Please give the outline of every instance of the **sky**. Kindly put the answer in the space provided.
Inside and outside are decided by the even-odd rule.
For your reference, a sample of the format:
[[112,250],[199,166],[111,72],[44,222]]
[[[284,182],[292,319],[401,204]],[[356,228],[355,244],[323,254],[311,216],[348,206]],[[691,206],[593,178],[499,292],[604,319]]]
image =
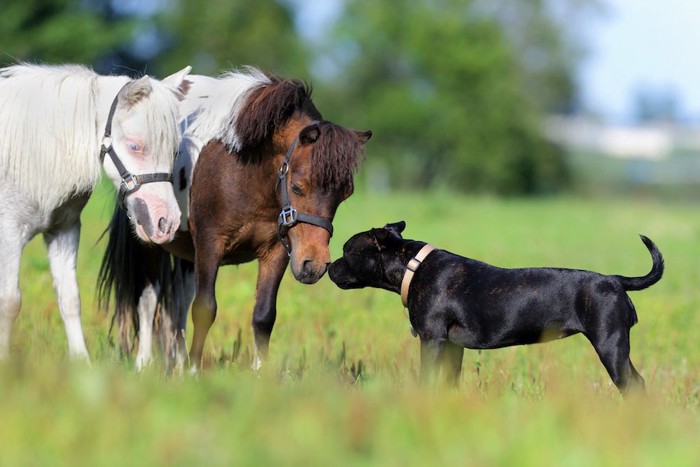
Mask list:
[[686,118],[700,123],[700,0],[607,0],[607,14],[590,25],[588,32],[590,56],[581,69],[582,94],[584,105],[611,121],[628,122],[632,117],[632,103],[636,90],[642,87],[675,94],[679,102],[680,112]]

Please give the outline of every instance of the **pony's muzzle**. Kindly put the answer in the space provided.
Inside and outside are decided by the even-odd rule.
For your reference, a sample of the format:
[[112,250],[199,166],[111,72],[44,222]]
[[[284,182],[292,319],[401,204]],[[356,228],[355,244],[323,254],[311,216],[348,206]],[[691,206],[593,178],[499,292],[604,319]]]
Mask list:
[[129,211],[133,211],[132,221],[137,235],[142,240],[146,242],[160,244],[172,241],[180,224],[180,211],[176,204],[174,210],[169,208],[163,201],[155,197],[144,197],[134,194]]

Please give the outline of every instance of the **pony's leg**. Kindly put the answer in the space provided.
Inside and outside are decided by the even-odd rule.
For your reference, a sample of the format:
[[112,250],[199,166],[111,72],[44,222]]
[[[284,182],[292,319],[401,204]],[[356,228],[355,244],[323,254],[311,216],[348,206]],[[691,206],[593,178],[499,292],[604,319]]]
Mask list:
[[217,311],[217,306],[215,294],[215,285],[218,272],[220,255],[217,254],[212,245],[204,243],[200,246],[195,242],[195,263],[194,272],[196,287],[195,297],[192,307],[193,337],[189,356],[192,373],[196,373],[201,367],[204,345],[208,332],[215,319]]
[[23,247],[27,240],[22,238],[15,229],[5,229],[5,220],[0,215],[0,229],[3,233],[0,237],[0,254],[3,262],[0,277],[0,360],[6,360],[9,356],[11,332],[15,321],[20,311],[21,303],[21,297],[19,283],[20,260]]
[[153,323],[158,299],[159,287],[153,284],[148,284],[142,292],[138,303],[137,310],[139,318],[139,342],[137,354],[135,360],[136,370],[140,372],[153,361],[153,356],[152,347]]
[[187,262],[183,270],[183,302],[181,306],[178,325],[178,332],[176,337],[177,347],[177,352],[175,364],[175,372],[182,373],[188,357],[186,341],[185,337],[188,313],[189,309],[195,295],[195,279],[193,265]]
[[280,284],[290,258],[283,247],[279,246],[268,255],[260,259],[256,289],[256,301],[253,313],[254,348],[253,361],[251,366],[253,370],[260,370],[263,361],[267,356],[269,348],[269,342],[276,318],[276,300]]
[[89,362],[89,358],[82,330],[80,307],[80,299],[76,271],[76,263],[80,233],[80,223],[79,221],[66,228],[44,233],[44,239],[47,246],[51,272],[56,293],[60,312],[63,319],[68,340],[69,352],[70,357],[83,359]]

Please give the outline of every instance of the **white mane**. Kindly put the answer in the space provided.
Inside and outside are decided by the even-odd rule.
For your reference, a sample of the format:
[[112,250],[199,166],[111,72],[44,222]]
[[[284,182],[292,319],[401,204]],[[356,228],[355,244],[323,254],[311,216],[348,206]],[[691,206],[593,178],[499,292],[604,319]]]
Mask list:
[[73,193],[83,192],[92,188],[100,176],[100,167],[97,155],[99,147],[95,121],[96,110],[97,74],[82,66],[69,66],[51,67],[31,65],[17,65],[0,70],[0,177],[13,182],[41,206],[55,205]]
[[232,71],[225,74],[216,79],[198,76],[191,76],[187,79],[192,81],[192,86],[181,105],[181,116],[186,117],[183,123],[183,132],[185,138],[193,136],[200,141],[202,145],[214,139],[219,139],[229,148],[236,151],[241,149],[241,141],[235,131],[237,118],[249,92],[263,85],[271,83],[270,79],[261,71],[252,67],[248,67],[241,71]]
[[[98,128],[100,102],[111,101],[116,95],[100,100],[100,75],[85,67],[76,65],[51,66],[23,64],[0,69],[0,179],[13,183],[43,209],[53,209],[74,194],[86,192],[93,189],[101,174],[99,151],[104,128]],[[157,80],[151,80],[153,91],[148,97],[148,105],[134,107],[144,114],[147,126],[153,133],[150,137],[154,147],[153,156],[159,158],[172,157],[179,141],[177,126],[177,102],[171,90]],[[124,84],[130,79],[122,76]]]

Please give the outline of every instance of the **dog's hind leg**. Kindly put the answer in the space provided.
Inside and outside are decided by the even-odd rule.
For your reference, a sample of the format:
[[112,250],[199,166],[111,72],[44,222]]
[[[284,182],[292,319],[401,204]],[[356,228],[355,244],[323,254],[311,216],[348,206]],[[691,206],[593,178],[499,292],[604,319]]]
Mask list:
[[630,351],[629,329],[625,329],[605,334],[601,334],[594,336],[588,336],[613,382],[624,396],[634,392],[645,393],[645,387],[644,380],[634,367],[629,357]]

